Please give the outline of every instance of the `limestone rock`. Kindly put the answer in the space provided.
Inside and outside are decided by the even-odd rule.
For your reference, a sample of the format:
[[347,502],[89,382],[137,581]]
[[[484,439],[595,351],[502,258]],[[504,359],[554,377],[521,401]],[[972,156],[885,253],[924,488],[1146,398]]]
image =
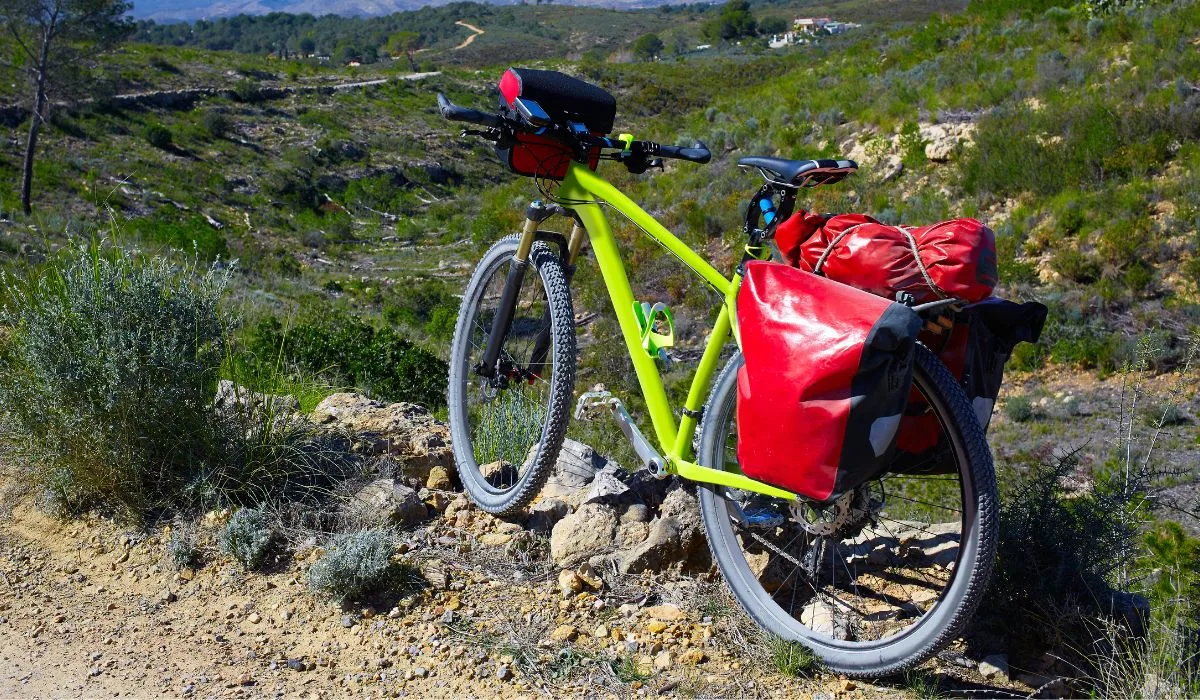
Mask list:
[[221,380],[218,384],[213,406],[218,413],[229,418],[242,418],[249,419],[258,417],[262,411],[273,417],[290,419],[300,412],[300,402],[292,395],[283,396],[254,392],[229,380]]
[[346,514],[357,523],[367,525],[380,525],[391,523],[403,526],[415,525],[428,517],[428,509],[419,497],[417,491],[392,479],[383,478],[375,480],[357,492],[346,507]]
[[443,466],[438,465],[430,468],[428,475],[425,482],[425,487],[432,490],[450,490],[453,486],[452,480],[449,470]]
[[526,522],[526,527],[536,532],[549,533],[557,523],[571,512],[571,507],[559,499],[547,498],[537,502],[530,507],[530,516]]
[[550,546],[552,558],[558,566],[572,566],[587,560],[592,556],[611,548],[614,543],[617,520],[617,516],[612,507],[598,502],[591,502],[583,505],[575,512],[562,519],[552,530]]
[[338,393],[328,397],[319,404],[308,418],[312,423],[326,429],[340,431],[354,436],[356,450],[372,455],[387,455],[402,463],[405,475],[424,483],[428,479],[432,468],[438,465],[448,471],[453,467],[449,428],[434,419],[431,413],[423,407],[409,403],[384,403],[353,393]]
[[543,498],[559,500],[574,507],[581,505],[588,499],[589,488],[599,472],[608,468],[613,471],[608,460],[587,445],[570,439],[565,439],[552,473],[542,491]]
[[987,656],[979,663],[978,668],[980,674],[987,679],[1002,679],[1007,680],[1009,676],[1009,669],[1008,658],[1006,654],[993,654]]

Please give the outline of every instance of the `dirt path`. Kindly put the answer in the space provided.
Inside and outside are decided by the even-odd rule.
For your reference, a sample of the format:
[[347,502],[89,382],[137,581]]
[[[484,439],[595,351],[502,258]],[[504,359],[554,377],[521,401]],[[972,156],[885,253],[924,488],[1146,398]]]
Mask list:
[[459,50],[467,47],[479,36],[485,33],[485,31],[471,24],[461,20],[457,20],[454,24],[467,28],[474,33],[452,49],[453,50]]
[[[463,560],[458,542],[436,559],[421,559],[422,576],[434,583],[412,596],[371,608],[344,608],[315,599],[305,590],[304,573],[309,555],[283,553],[261,573],[247,574],[209,545],[201,566],[177,573],[164,559],[165,531],[129,532],[101,519],[63,523],[22,504],[7,518],[0,516],[0,697],[136,697],[231,698],[380,696],[526,698],[633,695],[640,689],[647,694],[784,697],[823,692],[832,700],[896,694],[894,689],[848,684],[836,678],[792,679],[749,659],[732,634],[733,611],[693,610],[689,604],[659,626],[619,591],[599,591],[565,599],[553,574],[515,578],[491,570],[501,550],[479,549],[481,559]],[[640,680],[615,675],[609,659],[637,660]],[[477,516],[461,537],[479,548],[479,527],[493,527],[493,519]],[[536,650],[536,667],[513,658],[522,650]],[[439,538],[459,529],[442,520],[432,525]],[[672,664],[654,668],[654,659],[669,654]],[[612,628],[612,638],[592,632],[598,626]],[[681,588],[677,600],[692,597]]]

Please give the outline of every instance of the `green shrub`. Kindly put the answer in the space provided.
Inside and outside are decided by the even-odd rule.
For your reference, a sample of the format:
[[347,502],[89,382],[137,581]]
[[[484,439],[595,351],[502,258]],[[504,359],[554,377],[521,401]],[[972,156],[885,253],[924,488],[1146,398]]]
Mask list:
[[216,139],[224,138],[230,130],[231,125],[227,117],[219,111],[210,109],[204,112],[201,118],[201,125],[211,138]]
[[812,651],[799,642],[792,641],[773,636],[768,639],[768,647],[772,662],[777,671],[788,677],[803,677],[809,675],[817,666],[817,660]]
[[434,410],[446,406],[445,392],[448,368],[445,362],[388,328],[377,328],[364,320],[339,314],[305,320],[286,330],[277,319],[268,319],[257,326],[250,342],[252,353],[259,358],[274,358],[280,356],[306,370],[316,372],[332,370],[344,377],[356,386],[382,399],[418,403]]
[[112,509],[128,520],[141,521],[149,509],[165,505],[208,466],[220,461],[222,436],[210,408],[230,322],[217,306],[229,280],[230,268],[206,270],[164,259],[138,259],[127,252],[96,248],[71,250],[44,268],[2,278],[7,301],[2,318],[13,334],[0,353],[0,403],[9,413],[4,432],[28,466],[30,480],[45,492],[51,505],[68,514],[94,505]]
[[168,149],[172,146],[173,140],[172,134],[170,130],[164,126],[155,124],[146,127],[144,134],[144,138],[151,146],[161,149]]
[[1077,654],[1090,646],[1091,621],[1111,613],[1116,595],[1110,585],[1116,583],[1119,571],[1133,563],[1140,547],[1140,525],[1147,518],[1146,494],[1148,475],[1134,468],[1129,476],[1115,465],[1093,471],[1091,486],[1080,492],[1069,490],[1067,478],[1075,477],[1080,463],[1074,453],[1048,462],[1033,464],[1002,491],[998,554],[991,586],[979,611],[983,627],[1008,636],[1011,650],[1024,658],[1033,658],[1053,647],[1057,653]]
[[327,546],[325,555],[307,571],[306,579],[309,589],[319,596],[341,602],[356,600],[402,582],[404,567],[390,560],[394,550],[392,534],[386,529],[374,529],[360,532],[343,534],[333,538]]
[[1006,400],[1003,409],[1005,416],[1016,422],[1025,422],[1031,420],[1035,415],[1032,399],[1025,395],[1011,397]]
[[173,529],[167,545],[167,556],[172,566],[177,570],[192,566],[199,561],[199,552],[195,539],[195,532],[193,528],[187,527],[181,527]]
[[256,103],[262,100],[263,97],[262,92],[257,82],[248,78],[243,78],[236,83],[233,92],[236,99],[241,102],[246,103]]
[[218,534],[218,544],[222,552],[232,557],[248,570],[258,569],[265,560],[273,537],[273,533],[266,513],[260,509],[242,508],[236,511]]

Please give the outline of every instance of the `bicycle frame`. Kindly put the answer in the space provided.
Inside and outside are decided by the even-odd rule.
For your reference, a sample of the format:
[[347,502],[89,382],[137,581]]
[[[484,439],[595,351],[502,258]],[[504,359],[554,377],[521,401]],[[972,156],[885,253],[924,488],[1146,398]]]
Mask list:
[[[736,273],[728,279],[620,191],[583,164],[572,161],[557,194],[558,199],[576,203],[563,205],[575,212],[587,235],[609,294],[643,394],[660,451],[666,461],[665,470],[691,481],[720,485],[786,499],[797,499],[795,494],[733,472],[701,466],[692,461],[692,444],[697,426],[722,350],[731,336],[741,345],[736,326],[736,297],[742,278]],[[708,339],[685,401],[683,414],[676,424],[656,362],[642,347],[640,328],[634,310],[634,296],[612,230],[602,208],[605,204],[615,209],[665,248],[725,299]]]

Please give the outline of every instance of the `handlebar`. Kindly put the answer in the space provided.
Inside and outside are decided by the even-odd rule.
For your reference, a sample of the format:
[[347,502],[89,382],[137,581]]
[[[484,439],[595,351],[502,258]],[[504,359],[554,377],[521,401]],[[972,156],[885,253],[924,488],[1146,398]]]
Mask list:
[[449,101],[444,94],[439,92],[437,96],[438,107],[442,117],[452,121],[459,121],[472,123],[494,128],[501,126],[501,120],[499,116],[456,105]]
[[[619,149],[623,152],[614,158],[625,163],[631,172],[642,173],[651,165],[659,165],[662,161],[652,162],[655,158],[669,158],[704,164],[711,160],[711,151],[702,143],[698,142],[692,147],[662,145],[648,141],[633,141],[628,143],[607,137],[590,135],[581,125],[572,125],[573,129],[568,135],[576,139],[584,146],[611,149]],[[454,104],[440,91],[437,95],[438,108],[442,117],[452,121],[468,122],[499,130],[497,134],[510,133],[514,130],[544,133],[545,130],[528,123],[519,123],[496,114],[487,113]]]
[[698,142],[694,147],[685,147],[665,145],[650,144],[657,147],[652,154],[662,157],[684,160],[701,164],[707,164],[711,159],[711,151],[702,143]]

